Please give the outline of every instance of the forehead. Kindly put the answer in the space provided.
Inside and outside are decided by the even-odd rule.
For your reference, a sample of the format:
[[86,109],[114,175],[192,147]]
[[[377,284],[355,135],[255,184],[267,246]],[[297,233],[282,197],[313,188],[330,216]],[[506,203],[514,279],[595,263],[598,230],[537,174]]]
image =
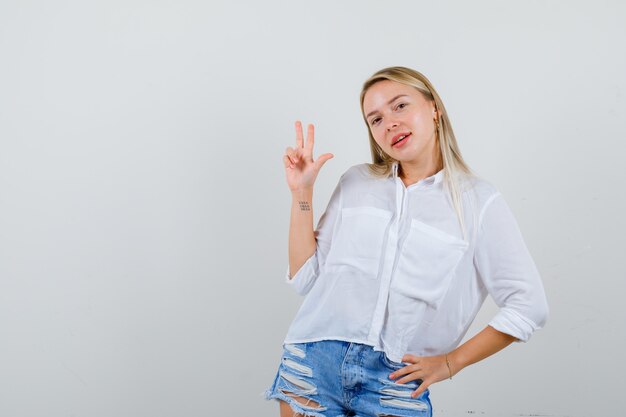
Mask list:
[[412,98],[424,100],[423,96],[416,88],[390,80],[384,80],[376,83],[369,88],[365,94],[363,101],[363,109],[365,114],[383,107],[388,104],[388,102],[399,95],[406,95]]

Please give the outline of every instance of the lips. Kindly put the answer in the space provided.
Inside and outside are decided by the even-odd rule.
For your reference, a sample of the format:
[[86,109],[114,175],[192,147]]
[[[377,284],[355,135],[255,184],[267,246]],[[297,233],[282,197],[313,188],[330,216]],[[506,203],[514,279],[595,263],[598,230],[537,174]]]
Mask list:
[[407,133],[401,133],[394,136],[391,141],[391,146],[393,147],[400,146],[405,143],[408,138],[409,138],[411,134],[410,132],[405,132]]

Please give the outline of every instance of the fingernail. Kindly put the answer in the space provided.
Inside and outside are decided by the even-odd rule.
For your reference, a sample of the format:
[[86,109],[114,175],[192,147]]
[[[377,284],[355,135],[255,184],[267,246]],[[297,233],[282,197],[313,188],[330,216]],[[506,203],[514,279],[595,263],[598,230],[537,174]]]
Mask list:
[[389,376],[390,379],[394,379],[394,375],[392,372]]

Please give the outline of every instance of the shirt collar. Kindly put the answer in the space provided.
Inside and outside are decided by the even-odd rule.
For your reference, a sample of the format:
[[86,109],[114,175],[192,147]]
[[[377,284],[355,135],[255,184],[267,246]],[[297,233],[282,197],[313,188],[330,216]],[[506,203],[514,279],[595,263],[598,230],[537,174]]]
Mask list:
[[[421,180],[416,184],[430,185],[434,185],[439,183],[443,180],[444,174],[444,169],[441,169],[435,174]],[[398,174],[399,164],[397,161],[392,163],[392,176],[394,179],[399,178]]]

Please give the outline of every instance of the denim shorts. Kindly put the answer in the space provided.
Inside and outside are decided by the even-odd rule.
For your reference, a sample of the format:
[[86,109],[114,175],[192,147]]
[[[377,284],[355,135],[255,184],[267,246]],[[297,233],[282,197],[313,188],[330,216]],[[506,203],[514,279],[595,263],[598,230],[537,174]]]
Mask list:
[[386,416],[409,417],[417,416],[424,417],[433,415],[428,390],[416,398],[412,398],[411,393],[419,387],[420,380],[399,384],[388,378],[390,373],[406,365],[390,361],[384,352],[374,351],[371,346],[355,343],[332,340],[325,340],[316,342],[289,344],[285,344],[281,361],[274,382],[264,395],[268,399],[275,399],[287,402],[295,412],[311,417],[377,417]]

